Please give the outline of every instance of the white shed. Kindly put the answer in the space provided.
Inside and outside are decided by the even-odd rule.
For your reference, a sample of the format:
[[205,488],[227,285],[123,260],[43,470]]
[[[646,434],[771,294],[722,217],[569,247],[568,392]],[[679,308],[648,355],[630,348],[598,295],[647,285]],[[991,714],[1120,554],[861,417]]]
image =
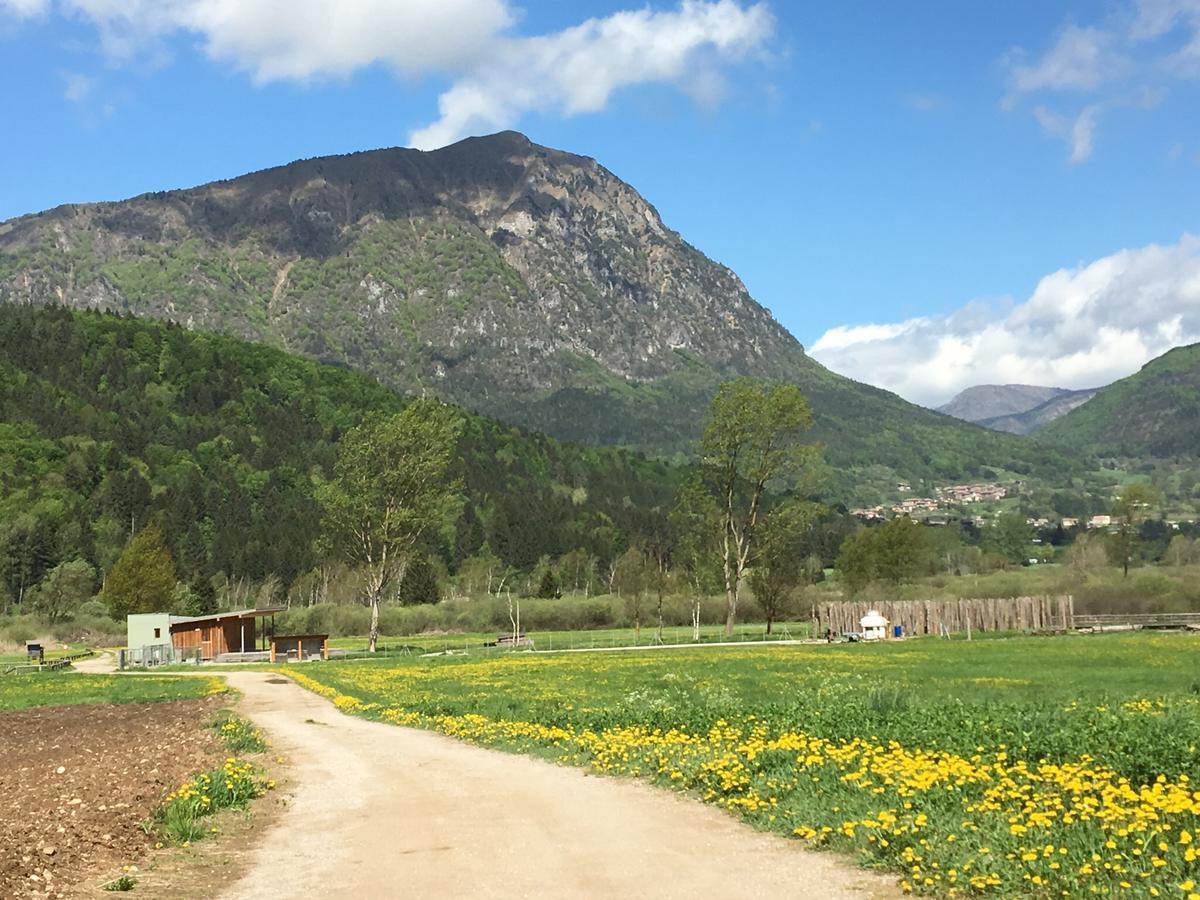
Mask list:
[[870,610],[860,620],[861,632],[864,640],[878,640],[885,639],[887,634],[888,620],[875,610]]

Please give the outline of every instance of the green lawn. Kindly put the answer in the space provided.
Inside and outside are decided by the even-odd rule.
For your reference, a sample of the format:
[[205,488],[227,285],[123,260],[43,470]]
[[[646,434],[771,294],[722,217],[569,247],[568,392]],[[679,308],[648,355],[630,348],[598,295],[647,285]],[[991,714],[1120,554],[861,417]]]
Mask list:
[[414,657],[288,667],[289,674],[351,712],[592,768],[598,772],[644,777],[724,807],[755,825],[855,853],[867,863],[892,869],[914,890],[938,894],[1067,895],[1188,896],[1177,886],[1200,874],[1192,839],[1200,840],[1200,709],[1200,636],[1140,635],[1027,637],[970,642],[927,639],[872,645],[804,645],[617,652]]
[[0,676],[0,710],[93,703],[142,703],[197,698],[226,690],[224,682],[218,678],[199,678],[160,677],[149,675],[96,675],[66,672],[43,672],[18,675]]
[[[655,627],[643,627],[639,634],[632,628],[609,628],[567,631],[522,630],[538,650],[551,650],[649,646],[655,643]],[[398,636],[380,636],[379,649],[411,648],[422,652],[455,651],[472,652],[482,650],[487,642],[495,642],[504,630],[463,633],[432,633]],[[775,623],[770,639],[806,638],[810,631],[809,622]],[[743,623],[735,626],[732,641],[760,641],[768,638],[765,623]],[[668,626],[663,628],[663,642],[667,644],[693,644],[693,629],[689,626]],[[330,638],[330,647],[352,651],[366,650],[367,644],[366,636]],[[702,625],[701,630],[701,644],[726,641],[722,625]]]

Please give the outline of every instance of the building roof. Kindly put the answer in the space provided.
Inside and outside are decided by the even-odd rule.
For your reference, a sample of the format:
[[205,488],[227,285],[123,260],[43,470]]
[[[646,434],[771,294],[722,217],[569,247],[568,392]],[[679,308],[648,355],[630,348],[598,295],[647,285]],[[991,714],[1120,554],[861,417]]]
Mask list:
[[870,610],[866,615],[861,618],[860,623],[861,627],[865,628],[886,627],[889,622],[878,611]]
[[247,609],[221,612],[209,615],[191,617],[170,615],[170,622],[172,626],[179,624],[199,624],[233,618],[245,619],[268,616],[283,611],[285,607],[262,607]]

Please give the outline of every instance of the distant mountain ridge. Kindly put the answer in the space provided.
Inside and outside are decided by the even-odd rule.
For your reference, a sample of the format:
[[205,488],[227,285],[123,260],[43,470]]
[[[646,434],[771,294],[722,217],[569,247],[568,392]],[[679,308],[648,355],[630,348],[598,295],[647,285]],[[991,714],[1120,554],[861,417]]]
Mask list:
[[1200,343],[1175,348],[1147,363],[1137,372],[1097,391],[1089,401],[1048,425],[1038,435],[1046,441],[1105,455],[1136,457],[1196,457],[1200,449]]
[[959,422],[826,370],[752,297],[735,274],[686,243],[635,190],[592,159],[537,145],[512,131],[428,151],[389,149],[307,160],[199,187],[140,196],[123,202],[72,205],[0,223],[0,302],[46,304],[127,312],[233,334],[369,373],[390,387],[409,392],[430,392],[479,412],[570,440],[634,447],[663,457],[689,452],[716,384],[743,374],[792,382],[807,393],[817,415],[812,437],[824,443],[837,476],[853,484],[855,470],[870,470],[881,485],[901,479],[968,477],[981,467],[1022,472],[1064,464],[1037,446]]
[[1047,425],[1085,403],[1095,394],[1097,389],[1064,390],[1039,405],[1020,413],[981,420],[977,423],[985,427],[1014,434],[1029,435],[1037,433]]
[[937,408],[938,411],[967,421],[978,422],[1003,416],[1014,415],[1026,412],[1065,392],[1063,388],[1017,384],[995,385],[988,384],[969,387],[961,391],[947,403]]
[[964,389],[947,403],[937,408],[940,412],[995,430],[1024,435],[1032,434],[1050,422],[1085,402],[1095,393],[1094,389],[1080,390],[1017,384],[1001,385],[979,385]]

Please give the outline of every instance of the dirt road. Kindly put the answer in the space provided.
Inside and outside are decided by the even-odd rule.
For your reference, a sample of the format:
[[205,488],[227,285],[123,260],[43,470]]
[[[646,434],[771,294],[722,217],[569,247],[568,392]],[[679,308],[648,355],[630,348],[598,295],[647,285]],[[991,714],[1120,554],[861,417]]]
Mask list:
[[240,710],[270,734],[274,751],[289,756],[292,797],[287,812],[262,836],[242,878],[228,887],[224,898],[244,898],[323,895],[334,891],[367,897],[494,897],[781,898],[889,897],[898,895],[894,881],[849,867],[832,855],[813,853],[790,841],[756,832],[714,808],[638,783],[585,775],[579,770],[467,745],[436,734],[372,722],[342,714],[327,701],[272,673],[232,672],[225,677],[244,695]]

